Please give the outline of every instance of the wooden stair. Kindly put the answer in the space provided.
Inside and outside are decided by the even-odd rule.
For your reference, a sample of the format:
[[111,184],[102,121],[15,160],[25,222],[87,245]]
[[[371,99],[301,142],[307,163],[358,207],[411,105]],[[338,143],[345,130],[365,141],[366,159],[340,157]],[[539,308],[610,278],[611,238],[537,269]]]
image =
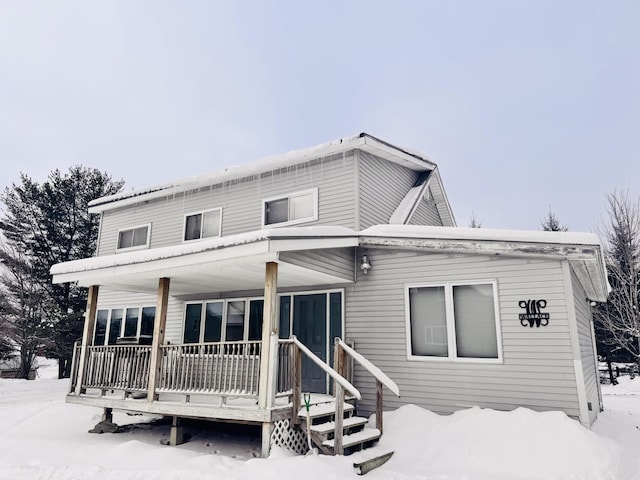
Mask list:
[[[323,453],[330,455],[335,455],[335,422],[336,400],[311,405],[308,417],[305,406],[299,410],[298,415],[303,431],[309,431],[313,444]],[[368,420],[362,417],[354,416],[354,406],[345,401],[343,409],[344,415],[342,426],[343,433],[342,440],[342,447],[345,455],[368,448],[377,442],[381,435],[380,429],[367,427]],[[311,423],[307,429],[307,417]]]

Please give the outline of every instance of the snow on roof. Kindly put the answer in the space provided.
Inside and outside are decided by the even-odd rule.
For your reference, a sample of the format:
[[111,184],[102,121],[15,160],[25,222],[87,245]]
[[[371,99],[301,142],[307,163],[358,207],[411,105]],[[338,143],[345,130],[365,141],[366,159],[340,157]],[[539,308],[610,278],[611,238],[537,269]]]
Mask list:
[[402,200],[392,215],[389,220],[389,224],[403,224],[409,217],[418,200],[418,198],[423,192],[424,183],[411,188],[407,194]]
[[391,238],[395,237],[404,238],[423,238],[449,240],[503,241],[512,242],[544,243],[550,244],[592,245],[601,246],[597,235],[589,233],[567,232],[529,231],[476,228],[409,225],[376,225],[361,231],[359,236],[382,237]]
[[323,157],[375,143],[394,149],[399,153],[411,156],[414,164],[420,164],[426,169],[433,168],[435,164],[422,154],[392,145],[363,132],[308,148],[297,150],[241,165],[228,167],[208,174],[188,177],[171,182],[116,194],[99,198],[89,202],[89,212],[96,213],[111,208],[111,204],[117,203],[117,206],[123,206],[141,201],[140,197],[145,196],[144,200],[178,193],[195,189],[201,187],[249,177],[265,172],[281,169]]
[[177,245],[114,254],[110,255],[87,258],[57,264],[51,267],[50,274],[56,275],[129,265],[176,257],[266,240],[275,239],[304,238],[321,238],[354,237],[358,234],[353,230],[344,227],[334,226],[317,226],[313,227],[288,227],[260,230],[223,237],[218,237]]

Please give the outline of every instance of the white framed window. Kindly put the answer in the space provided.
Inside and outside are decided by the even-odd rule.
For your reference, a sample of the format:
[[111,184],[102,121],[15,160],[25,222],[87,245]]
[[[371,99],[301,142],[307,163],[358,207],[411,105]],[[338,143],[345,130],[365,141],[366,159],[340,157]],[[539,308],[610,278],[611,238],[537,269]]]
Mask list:
[[185,215],[183,241],[190,241],[204,238],[217,237],[221,236],[222,214],[222,208],[216,208],[210,210],[192,213]]
[[149,247],[150,239],[151,223],[130,228],[118,230],[116,252],[147,248]]
[[262,223],[263,227],[268,225],[279,226],[290,225],[318,220],[318,188],[308,190],[302,191],[283,196],[275,197],[263,200],[262,211]]
[[108,309],[98,309],[96,316],[96,324],[94,332],[94,345],[115,345],[118,338],[125,337],[136,337],[139,339],[142,337],[148,340],[152,339],[156,306],[134,306],[132,307],[120,307]]
[[234,299],[185,302],[185,311],[183,337],[183,343],[225,342],[248,341],[260,340],[262,335],[263,304],[263,298],[242,298]]
[[437,284],[415,285],[407,285],[405,294],[407,334],[407,348],[408,358],[414,360],[447,360],[477,362],[502,362],[502,347],[496,282],[491,280],[472,282],[450,282]]

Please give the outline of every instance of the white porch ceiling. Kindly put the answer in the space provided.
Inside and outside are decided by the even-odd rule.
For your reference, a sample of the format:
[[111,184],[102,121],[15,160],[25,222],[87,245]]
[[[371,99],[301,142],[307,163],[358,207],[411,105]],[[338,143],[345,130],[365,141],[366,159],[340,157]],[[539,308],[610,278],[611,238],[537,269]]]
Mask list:
[[96,284],[109,289],[136,292],[155,293],[158,287],[158,278],[167,277],[171,279],[170,292],[175,296],[227,291],[259,290],[264,288],[266,263],[275,260],[278,264],[278,287],[301,287],[353,282],[353,278],[345,278],[316,271],[310,268],[295,265],[279,260],[277,254],[273,253],[233,259],[232,261],[173,267],[127,274],[101,275],[83,278],[79,283],[86,287]]

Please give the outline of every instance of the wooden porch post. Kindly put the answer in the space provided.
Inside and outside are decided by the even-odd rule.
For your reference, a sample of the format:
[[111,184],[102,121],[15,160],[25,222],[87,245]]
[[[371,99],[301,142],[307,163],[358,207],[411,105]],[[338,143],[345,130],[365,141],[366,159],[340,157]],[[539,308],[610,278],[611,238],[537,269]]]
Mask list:
[[156,390],[161,373],[162,357],[160,350],[160,346],[164,343],[164,335],[165,331],[168,301],[170,278],[159,278],[158,287],[156,312],[155,316],[149,371],[148,391],[147,398],[149,403],[153,402],[156,398]]
[[278,265],[275,261],[266,263],[265,280],[261,355],[259,393],[259,408],[266,409],[273,407],[275,400],[278,368],[277,361],[278,338],[279,322],[277,318],[277,279]]
[[[269,409],[274,406],[276,393],[278,369],[278,356],[279,320],[277,316],[277,280],[278,264],[274,262],[266,262],[262,334],[258,403],[260,409]],[[264,422],[262,426],[262,456],[266,458],[270,452],[270,440],[273,426],[271,422]]]
[[97,304],[99,285],[91,285],[89,288],[83,332],[83,336],[79,364],[77,374],[77,378],[75,391],[75,395],[80,395],[83,391],[82,384],[84,375],[87,356],[87,347],[93,345],[95,324],[97,309]]

